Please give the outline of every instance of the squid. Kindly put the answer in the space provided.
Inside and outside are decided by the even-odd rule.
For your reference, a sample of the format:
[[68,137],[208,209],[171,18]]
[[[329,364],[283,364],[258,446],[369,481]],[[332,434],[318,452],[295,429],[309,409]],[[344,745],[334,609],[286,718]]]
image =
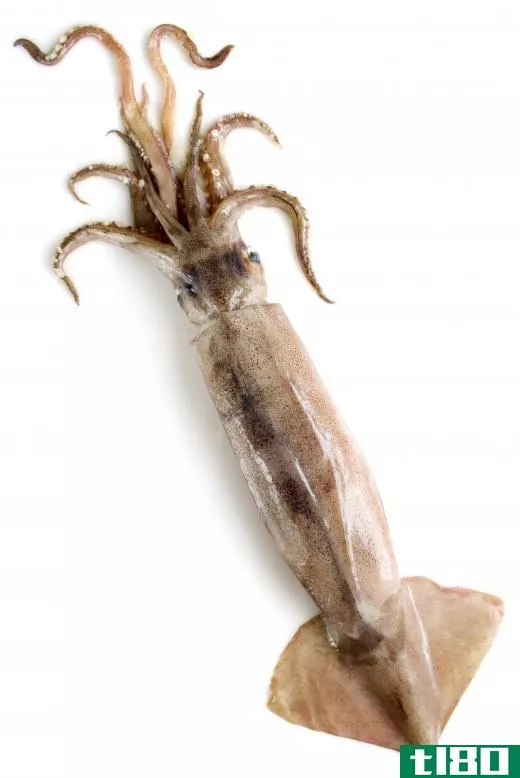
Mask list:
[[148,49],[150,61],[165,90],[159,130],[149,120],[147,94],[137,99],[131,65],[125,49],[107,32],[93,25],[73,28],[47,53],[27,38],[15,41],[39,64],[55,67],[82,38],[94,37],[113,54],[117,66],[122,127],[118,133],[128,149],[128,163],[119,166],[96,163],[73,174],[68,185],[78,200],[77,185],[90,176],[113,177],[129,190],[134,224],[89,223],[64,237],[54,256],[54,270],[78,303],[78,290],[66,270],[67,257],[81,245],[95,240],[122,247],[148,260],[170,280],[183,311],[196,328],[193,343],[205,382],[262,520],[282,555],[316,605],[317,614],[300,628],[280,657],[269,685],[268,708],[284,719],[307,728],[394,749],[404,744],[437,743],[449,718],[492,643],[503,615],[503,603],[496,596],[464,588],[444,588],[428,578],[400,578],[383,506],[369,468],[320,379],[311,360],[280,304],[269,302],[261,257],[244,243],[238,227],[241,215],[255,206],[278,207],[288,214],[293,223],[297,258],[307,280],[324,302],[331,302],[317,280],[310,261],[307,214],[296,196],[267,185],[236,189],[224,153],[225,138],[236,128],[254,128],[277,145],[277,136],[264,121],[248,113],[231,113],[202,131],[203,93],[199,94],[184,165],[175,167],[171,152],[175,145],[175,86],[160,51],[164,39],[171,38],[181,45],[197,68],[216,68],[223,64],[233,47],[227,45],[211,57],[203,57],[184,29],[164,23],[151,32]]

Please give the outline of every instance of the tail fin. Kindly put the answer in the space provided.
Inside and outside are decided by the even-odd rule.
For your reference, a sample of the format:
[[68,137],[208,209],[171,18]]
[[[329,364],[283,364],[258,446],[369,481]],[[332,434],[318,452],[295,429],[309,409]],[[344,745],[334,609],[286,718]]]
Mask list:
[[[406,743],[407,739],[396,719],[389,714],[387,706],[366,683],[367,671],[330,646],[321,616],[316,616],[302,626],[285,649],[276,666],[271,683],[268,707],[274,712],[291,722],[313,729],[394,749]],[[469,684],[492,643],[503,616],[502,602],[496,597],[473,590],[441,587],[428,578],[410,578],[403,581],[410,589],[428,638],[430,654],[440,692],[440,713],[439,732],[443,729],[462,695]]]

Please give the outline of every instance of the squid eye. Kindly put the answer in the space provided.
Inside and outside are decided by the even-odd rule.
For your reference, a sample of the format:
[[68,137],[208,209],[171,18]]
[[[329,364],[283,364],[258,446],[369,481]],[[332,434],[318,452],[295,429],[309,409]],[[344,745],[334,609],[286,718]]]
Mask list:
[[261,263],[261,259],[259,254],[257,253],[259,252],[249,250],[248,253],[248,257],[250,261],[259,264]]
[[196,296],[197,292],[197,291],[193,282],[191,281],[185,281],[184,284],[184,290],[189,294],[192,296]]

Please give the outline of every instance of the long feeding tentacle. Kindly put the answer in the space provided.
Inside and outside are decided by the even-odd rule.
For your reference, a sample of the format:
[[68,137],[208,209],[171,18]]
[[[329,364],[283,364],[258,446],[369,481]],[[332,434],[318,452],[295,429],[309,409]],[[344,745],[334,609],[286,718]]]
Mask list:
[[85,37],[94,37],[106,46],[115,57],[120,75],[120,98],[126,125],[138,140],[151,164],[163,202],[175,213],[176,203],[176,179],[164,144],[157,134],[151,128],[135,96],[132,71],[129,58],[124,48],[106,31],[96,26],[88,25],[73,28],[62,36],[54,48],[45,54],[32,40],[18,39],[14,45],[22,46],[38,63],[49,66],[58,64],[78,41]]
[[234,226],[243,212],[249,208],[257,206],[274,206],[282,209],[289,214],[293,222],[295,230],[297,252],[300,264],[306,277],[321,298],[328,303],[333,302],[323,291],[316,277],[312,268],[308,245],[308,233],[309,229],[308,220],[305,209],[296,197],[273,187],[251,187],[247,189],[236,191],[225,199],[220,202],[210,219],[210,226],[217,229],[223,229]]
[[73,251],[86,243],[96,240],[123,247],[149,260],[164,274],[172,281],[179,275],[176,262],[176,253],[174,248],[154,240],[138,230],[128,227],[123,227],[113,223],[103,223],[99,222],[83,226],[72,232],[63,239],[56,251],[53,266],[56,273],[63,281],[73,296],[76,303],[79,304],[79,296],[76,288],[69,276],[65,273],[64,266],[65,261]]
[[171,151],[174,133],[176,90],[168,70],[162,58],[160,50],[161,42],[164,37],[170,36],[180,43],[187,52],[193,64],[199,67],[209,69],[220,66],[226,59],[233,47],[232,45],[227,45],[216,54],[210,57],[203,57],[199,52],[194,42],[182,28],[169,24],[163,24],[155,28],[150,35],[148,50],[151,62],[153,67],[163,82],[165,94],[161,117],[162,136],[167,150]]
[[79,170],[70,176],[68,183],[69,190],[76,199],[83,204],[89,204],[78,196],[76,189],[76,185],[80,182],[90,177],[99,176],[116,180],[126,185],[132,186],[138,186],[139,179],[135,172],[123,166],[106,164],[99,163],[90,165]]
[[280,145],[279,139],[268,124],[252,114],[241,112],[237,112],[223,117],[212,126],[206,134],[201,147],[201,169],[207,188],[210,210],[214,209],[219,201],[231,194],[234,189],[231,174],[223,154],[223,143],[231,131],[238,128],[253,128],[259,130],[275,144]]

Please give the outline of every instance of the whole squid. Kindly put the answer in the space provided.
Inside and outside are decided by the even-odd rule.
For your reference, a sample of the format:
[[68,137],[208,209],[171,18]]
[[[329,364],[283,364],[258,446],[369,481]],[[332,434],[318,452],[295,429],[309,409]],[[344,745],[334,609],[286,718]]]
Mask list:
[[235,128],[253,126],[277,144],[277,137],[267,124],[249,113],[227,114],[202,133],[202,93],[197,103],[186,163],[182,170],[175,169],[170,152],[175,141],[175,87],[161,55],[162,38],[172,37],[182,45],[195,65],[208,69],[222,65],[232,47],[228,45],[212,57],[203,57],[187,33],[175,25],[160,25],[149,38],[150,61],[165,87],[160,132],[148,119],[146,93],[136,98],[130,61],[123,47],[107,32],[93,25],[73,28],[47,53],[27,39],[16,40],[39,64],[55,66],[82,37],[95,37],[114,54],[119,74],[122,133],[131,158],[128,165],[93,164],[72,175],[69,184],[74,195],[79,181],[96,174],[115,178],[129,188],[134,224],[94,223],[78,228],[62,241],[55,254],[54,269],[78,302],[78,291],[65,271],[66,258],[80,245],[96,239],[125,248],[151,261],[173,283],[179,304],[198,329],[193,341],[202,373],[262,519],[284,557],[317,606],[319,614],[303,625],[283,652],[272,677],[268,706],[289,721],[317,730],[393,748],[406,743],[436,743],[448,719],[491,644],[502,617],[502,602],[494,596],[467,589],[443,588],[427,578],[400,579],[381,500],[366,463],[321,382],[308,355],[280,305],[268,303],[263,267],[259,255],[244,244],[237,223],[244,210],[256,206],[276,206],[288,213],[294,224],[297,254],[303,272],[321,298],[330,303],[314,275],[308,251],[308,223],[305,211],[295,196],[269,186],[235,189],[223,152],[224,139]]

